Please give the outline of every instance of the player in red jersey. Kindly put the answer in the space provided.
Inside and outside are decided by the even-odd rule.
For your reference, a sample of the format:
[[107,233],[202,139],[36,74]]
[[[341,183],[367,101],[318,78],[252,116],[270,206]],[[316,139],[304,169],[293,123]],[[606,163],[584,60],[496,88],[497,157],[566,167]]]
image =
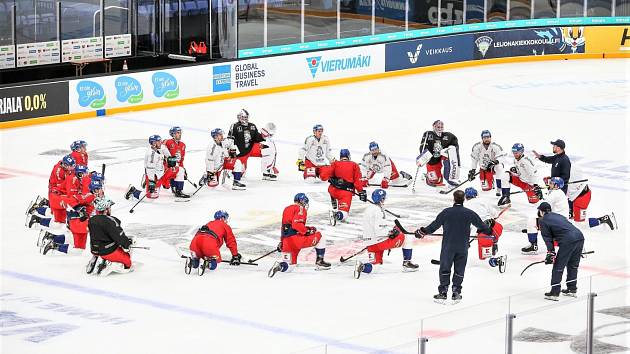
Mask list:
[[173,193],[178,197],[185,198],[190,196],[184,193],[183,194],[184,185],[184,181],[188,179],[187,172],[184,166],[184,162],[186,146],[184,142],[181,139],[182,131],[180,127],[177,126],[170,128],[169,132],[171,139],[166,140],[164,143],[171,156],[176,158],[176,164],[179,168],[176,176],[170,182]]
[[361,172],[358,164],[350,160],[350,153],[348,149],[340,149],[340,160],[335,161],[328,167],[322,167],[320,173],[320,177],[323,181],[328,180],[330,184],[328,191],[330,195],[333,208],[331,215],[331,224],[336,224],[336,221],[346,220],[351,206],[352,198],[356,191],[361,201],[367,201],[367,197],[366,193],[363,189],[363,185],[361,179]]
[[87,143],[82,140],[76,140],[70,146],[72,151],[69,155],[74,158],[76,164],[79,165],[88,166]]

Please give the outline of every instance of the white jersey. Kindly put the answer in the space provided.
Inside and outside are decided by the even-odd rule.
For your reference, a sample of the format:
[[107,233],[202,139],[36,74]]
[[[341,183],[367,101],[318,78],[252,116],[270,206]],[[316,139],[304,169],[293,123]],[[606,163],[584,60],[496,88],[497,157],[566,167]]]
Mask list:
[[391,220],[387,220],[386,214],[380,206],[371,204],[369,205],[364,214],[363,221],[363,238],[368,238],[375,239],[375,238],[387,236],[388,232],[393,228],[393,224]]
[[524,155],[518,160],[514,159],[514,165],[517,171],[516,175],[518,176],[520,180],[530,185],[538,184],[541,185],[543,184],[541,179],[537,175],[537,170],[533,162],[529,157]]
[[485,200],[478,198],[474,198],[469,200],[466,200],[464,206],[469,209],[473,211],[480,217],[482,221],[495,218],[497,214],[497,207],[493,204],[492,204]]
[[380,153],[375,157],[369,152],[364,155],[362,160],[359,164],[361,172],[363,177],[370,178],[375,174],[382,173],[384,178],[390,178],[392,172],[391,161],[389,157],[383,153]]
[[304,146],[300,149],[298,158],[302,160],[308,160],[317,166],[321,166],[330,164],[330,162],[334,160],[331,150],[331,145],[330,141],[327,136],[323,135],[318,140],[313,134],[305,139]]
[[493,142],[486,146],[480,142],[478,142],[473,146],[471,154],[471,162],[472,160],[471,168],[487,169],[488,163],[492,161],[498,160],[501,164],[506,155],[501,146]]
[[547,195],[544,197],[545,201],[549,203],[551,207],[552,212],[565,216],[567,219],[569,216],[569,208],[567,198],[563,191],[559,189],[555,189],[549,191]]
[[206,157],[206,171],[211,172],[217,172],[223,167],[224,159],[229,156],[229,149],[235,149],[237,156],[239,152],[238,147],[234,143],[233,139],[226,139],[221,142],[221,144],[217,144],[215,140],[212,138],[207,148]]
[[161,178],[164,173],[164,163],[167,157],[170,157],[170,153],[164,144],[157,150],[155,150],[150,146],[145,154],[144,165],[146,174],[149,179],[153,180],[157,177],[158,179]]
[[[587,186],[587,182],[582,182],[578,183],[572,183],[568,184],[567,192],[567,196],[569,200],[574,201],[582,192]],[[575,181],[584,179],[582,171],[577,166],[573,165],[571,167],[571,180]]]

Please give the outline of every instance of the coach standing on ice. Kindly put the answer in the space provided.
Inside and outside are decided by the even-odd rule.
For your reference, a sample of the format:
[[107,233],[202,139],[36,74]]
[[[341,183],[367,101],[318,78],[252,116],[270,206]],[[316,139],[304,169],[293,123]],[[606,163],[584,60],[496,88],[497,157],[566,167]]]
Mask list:
[[452,300],[457,301],[461,300],[461,293],[468,253],[470,229],[471,224],[478,228],[482,233],[492,235],[492,229],[486,225],[475,212],[463,206],[465,195],[463,191],[459,190],[454,192],[454,205],[441,211],[434,221],[427,226],[419,228],[415,232],[416,238],[421,238],[428,234],[435,232],[438,228],[443,227],[443,236],[440,257],[440,261],[439,276],[440,284],[438,288],[439,293],[433,296],[435,300],[442,302],[447,299],[447,293],[451,278],[451,269],[454,264],[454,270],[452,290]]
[[565,141],[559,139],[551,142],[554,155],[550,156],[541,155],[534,150],[533,152],[539,160],[545,163],[552,164],[550,177],[561,177],[565,183],[562,189],[565,194],[567,193],[568,183],[570,178],[571,164],[569,157],[565,153]]

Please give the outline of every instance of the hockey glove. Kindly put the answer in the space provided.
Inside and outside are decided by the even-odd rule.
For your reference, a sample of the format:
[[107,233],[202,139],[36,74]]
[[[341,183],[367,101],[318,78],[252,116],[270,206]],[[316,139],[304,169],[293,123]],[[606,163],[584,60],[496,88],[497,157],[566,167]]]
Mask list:
[[474,181],[476,173],[476,169],[473,169],[469,170],[468,176],[468,180],[470,181]]
[[361,181],[361,185],[365,188],[368,187],[369,183],[369,182],[367,178],[361,178],[360,183]]
[[486,168],[487,171],[491,172],[495,166],[499,164],[499,161],[497,160],[493,160],[495,161],[489,161]]
[[397,237],[400,233],[399,229],[396,227],[393,228],[393,229],[389,231],[388,236],[389,239],[393,239]]
[[88,219],[88,215],[85,207],[83,206],[82,206],[77,209],[79,220],[82,222],[87,220]]
[[367,195],[366,191],[360,191],[358,194],[359,198],[362,202],[366,202],[367,200]]
[[296,163],[297,167],[298,165],[298,170],[300,171],[304,171],[305,169],[305,164],[303,160],[302,159],[298,159]]
[[156,191],[156,183],[153,181],[149,181],[148,185],[148,189],[149,193],[155,193]]
[[241,264],[242,255],[241,257],[240,253],[235,254],[237,255],[233,255],[231,260],[230,261],[230,265],[233,265],[237,266]]
[[414,232],[415,237],[421,239],[425,236],[427,235],[426,229],[423,227],[422,227],[418,229]]
[[383,178],[381,184],[381,188],[386,189],[388,188],[389,184],[389,180],[387,178]]
[[306,235],[311,235],[318,231],[317,230],[315,227],[307,226],[306,229],[307,227]]
[[509,171],[510,171],[510,173],[514,175],[518,175],[518,171],[516,167],[511,167]]
[[188,180],[187,170],[185,168],[184,171],[184,180]]
[[553,264],[555,261],[556,257],[556,253],[553,251],[548,251],[546,255],[545,262],[545,264]]
[[534,184],[532,188],[533,191],[535,195],[538,199],[543,199],[543,196],[541,188],[536,184]]
[[545,185],[548,186],[549,186],[551,178],[552,177],[546,176],[548,177],[544,177],[543,180]]
[[488,227],[492,229],[494,226],[496,222],[495,223],[495,219],[491,218],[489,219],[488,219],[484,221],[488,226]]
[[282,241],[280,241],[277,246],[276,250],[279,252],[282,252]]
[[231,149],[233,148],[229,149],[228,153],[229,157],[234,158],[235,158],[237,154],[236,153],[236,149]]

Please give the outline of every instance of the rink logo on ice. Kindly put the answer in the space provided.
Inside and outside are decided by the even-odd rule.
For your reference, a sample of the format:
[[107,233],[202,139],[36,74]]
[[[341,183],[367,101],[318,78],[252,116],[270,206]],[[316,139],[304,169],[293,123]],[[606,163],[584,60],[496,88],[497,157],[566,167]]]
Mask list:
[[478,50],[482,55],[485,59],[485,56],[492,43],[493,39],[487,36],[483,36],[481,37],[480,37],[475,40],[475,44]]
[[177,80],[174,76],[168,73],[164,72],[157,72],[152,75],[153,91],[154,96],[158,98],[162,98],[171,99],[175,98],[179,96],[179,88]]
[[213,92],[223,92],[231,90],[231,82],[232,78],[231,73],[231,65],[221,65],[213,66],[212,70],[213,72]]
[[143,92],[142,87],[139,81],[131,77],[127,76],[120,76],[115,81],[115,85],[117,93],[116,97],[119,102],[126,102],[132,104],[140,103],[143,99]]
[[320,68],[322,73],[336,72],[339,71],[355,70],[363,68],[369,68],[371,65],[371,55],[366,55],[358,54],[360,55],[322,60],[322,56],[306,58],[308,67],[313,78],[315,78]]
[[96,82],[87,80],[83,80],[77,84],[76,90],[78,94],[78,102],[81,107],[88,107],[96,109],[101,108],[106,104],[106,97],[105,92],[102,86]]

